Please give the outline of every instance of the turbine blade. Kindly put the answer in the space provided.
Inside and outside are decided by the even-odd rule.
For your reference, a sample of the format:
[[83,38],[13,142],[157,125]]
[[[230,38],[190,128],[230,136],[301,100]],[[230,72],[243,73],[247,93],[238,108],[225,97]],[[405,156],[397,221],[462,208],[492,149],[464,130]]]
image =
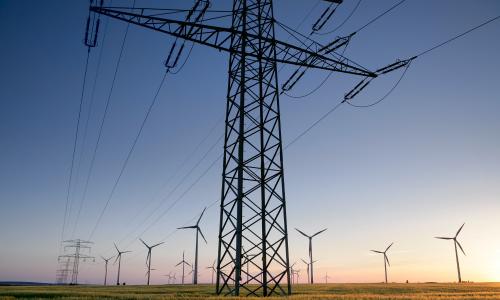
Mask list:
[[324,229],[318,232],[311,236],[312,237],[314,237],[318,235],[327,230],[327,228]]
[[186,226],[177,228],[178,229],[195,229],[198,227],[196,226]]
[[196,225],[200,225],[199,224],[206,209],[206,207],[205,207],[202,212],[201,215],[200,215],[198,220],[197,221]]
[[117,243],[113,243],[115,247],[115,248],[119,254],[119,252],[120,252],[116,244]]
[[386,254],[384,254],[385,260],[386,260],[388,265],[390,266],[390,263],[388,258]]
[[121,255],[117,255],[115,261],[114,260],[113,264],[117,264],[116,263]]
[[387,252],[389,249],[394,243],[392,243],[386,248],[385,252]]
[[133,252],[131,251],[124,251],[120,253],[123,253],[121,254]]
[[463,249],[460,243],[456,240],[455,241],[464,255],[466,256],[466,254]]
[[309,236],[300,230],[296,228],[295,228],[298,232],[304,236],[309,238]]
[[451,240],[454,238],[444,237],[435,237],[436,239]]
[[165,243],[166,242],[162,242],[158,243],[152,246],[151,248],[152,248],[156,247]]
[[143,241],[140,237],[139,239],[148,249],[149,247],[144,241],[144,239]]
[[182,264],[184,262],[182,261],[177,264],[174,266],[176,267]]
[[464,222],[457,232],[455,236],[456,238],[458,236],[465,224]]
[[207,241],[202,232],[200,228],[198,226],[197,228],[198,232],[200,233],[202,237],[206,244],[207,244]]
[[307,265],[308,265],[308,261],[307,263],[304,259],[300,259]]
[[376,253],[378,253],[383,254],[384,252],[376,250],[369,250]]

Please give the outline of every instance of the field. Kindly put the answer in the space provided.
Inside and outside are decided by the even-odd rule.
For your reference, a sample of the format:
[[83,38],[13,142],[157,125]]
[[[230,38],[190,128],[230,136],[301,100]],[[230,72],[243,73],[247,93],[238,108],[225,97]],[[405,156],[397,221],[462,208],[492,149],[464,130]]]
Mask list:
[[[359,299],[363,300],[374,299],[484,299],[500,299],[500,283],[482,283],[446,284],[436,283],[414,284],[381,284],[318,284],[313,286],[307,285],[293,285],[293,295],[289,298],[295,300],[330,299]],[[110,286],[106,287],[100,286],[9,286],[0,287],[0,299],[138,299],[235,299],[215,296],[213,292],[214,288],[210,285],[187,286],[175,285],[165,285],[163,286]],[[280,297],[272,297],[272,299],[280,299]]]

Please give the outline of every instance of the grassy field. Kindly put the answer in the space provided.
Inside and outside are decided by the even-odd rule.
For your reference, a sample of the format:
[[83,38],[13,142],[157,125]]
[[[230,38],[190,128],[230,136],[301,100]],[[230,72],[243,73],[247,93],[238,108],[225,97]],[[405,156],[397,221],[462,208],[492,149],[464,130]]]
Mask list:
[[[376,299],[500,299],[500,283],[485,283],[443,284],[436,283],[422,284],[337,284],[297,285],[293,286],[293,294],[290,298],[296,300],[329,299],[359,299],[363,300]],[[218,297],[213,294],[214,288],[210,285],[187,286],[175,285],[166,285],[162,286],[110,286],[106,287],[100,286],[24,286],[0,287],[0,299],[108,299],[231,299],[235,298]],[[279,297],[270,297],[274,299],[283,299]]]

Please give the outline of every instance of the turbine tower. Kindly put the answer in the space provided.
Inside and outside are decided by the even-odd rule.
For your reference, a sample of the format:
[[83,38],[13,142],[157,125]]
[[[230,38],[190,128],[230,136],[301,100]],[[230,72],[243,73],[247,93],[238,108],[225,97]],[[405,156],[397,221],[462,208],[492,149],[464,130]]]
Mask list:
[[183,250],[182,260],[179,263],[175,265],[176,267],[180,265],[182,265],[182,284],[184,284],[185,272],[185,265],[190,266],[192,266],[186,261],[185,260],[185,254]]
[[106,258],[102,256],[100,257],[104,260],[105,264],[105,269],[104,284],[106,287],[107,283],[108,263],[114,256],[110,257],[106,259]]
[[459,228],[454,237],[434,237],[438,239],[449,240],[453,240],[454,242],[455,252],[457,268],[458,276],[458,282],[460,283],[462,282],[461,275],[457,246],[458,244],[458,246],[464,255],[466,255],[460,243],[458,242],[457,238],[463,227],[464,227],[465,223],[464,222],[460,228]]
[[150,280],[151,268],[152,258],[151,253],[152,255],[152,249],[158,246],[163,244],[165,242],[161,242],[154,245],[150,246],[143,241],[145,240],[140,239],[141,242],[147,247],[148,251],[147,257],[146,260],[147,274],[147,285],[150,285]]
[[207,242],[199,226],[199,224],[206,209],[206,207],[205,207],[202,212],[197,221],[195,225],[191,226],[180,227],[176,229],[196,229],[195,254],[194,272],[193,279],[193,284],[197,284],[198,282],[198,245],[199,235],[200,233],[202,237],[206,244]]
[[118,255],[117,255],[115,260],[114,262],[115,264],[117,260],[118,261],[118,265],[117,280],[116,284],[119,285],[120,285],[120,281],[121,263],[121,259],[123,254],[131,252],[132,251],[120,251],[116,244],[114,243],[115,248],[117,251]]
[[309,255],[310,275],[310,283],[313,284],[314,282],[313,264],[312,245],[312,238],[318,235],[327,230],[327,228],[323,229],[324,230],[319,231],[312,235],[308,235],[306,234],[302,231],[296,228],[295,228],[299,233],[308,238],[309,242]]
[[385,251],[371,250],[371,251],[376,253],[383,254],[384,260],[385,279],[385,283],[388,283],[387,269],[387,265],[391,266],[390,265],[387,255],[387,252],[389,249],[393,244],[392,242],[386,249]]

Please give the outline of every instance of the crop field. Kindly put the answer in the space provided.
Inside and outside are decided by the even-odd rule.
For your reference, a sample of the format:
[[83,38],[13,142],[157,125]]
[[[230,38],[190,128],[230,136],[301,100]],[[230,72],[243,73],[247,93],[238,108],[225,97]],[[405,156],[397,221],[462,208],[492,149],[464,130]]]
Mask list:
[[[331,299],[416,299],[500,299],[500,283],[466,283],[462,284],[444,283],[400,284],[396,283],[386,284],[335,284],[293,285],[293,295],[289,298],[294,300]],[[235,297],[217,297],[214,293],[214,287],[210,285],[200,285],[196,286],[190,285],[158,285],[156,286],[36,286],[8,286],[0,287],[0,299],[182,299],[186,300],[193,299],[235,299]],[[284,299],[280,297],[272,297],[269,299]]]

